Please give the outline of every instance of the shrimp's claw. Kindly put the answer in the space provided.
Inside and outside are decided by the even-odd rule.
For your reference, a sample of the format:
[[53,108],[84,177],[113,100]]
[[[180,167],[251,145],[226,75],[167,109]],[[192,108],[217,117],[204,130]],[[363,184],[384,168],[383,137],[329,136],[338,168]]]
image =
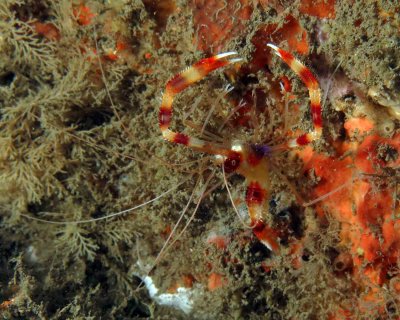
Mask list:
[[260,220],[256,221],[254,221],[251,226],[253,228],[253,232],[254,234],[262,244],[268,248],[268,249],[276,254],[280,251],[280,246],[278,241],[278,237],[275,230],[268,226],[263,222]]
[[283,60],[299,77],[308,89],[310,100],[310,105],[314,128],[313,132],[304,134],[297,138],[289,141],[288,146],[289,148],[293,148],[305,145],[315,140],[319,139],[322,133],[322,129],[323,125],[322,116],[321,97],[320,88],[317,80],[311,71],[290,53],[282,49],[271,43],[268,43],[267,46],[274,50],[272,51]]
[[168,82],[166,86],[166,94],[168,93],[172,95],[175,95],[185,89],[189,86],[197,82],[205,77],[211,72],[220,68],[243,60],[240,58],[230,58],[233,56],[238,54],[237,52],[233,51],[218,54],[211,57],[202,59],[197,62],[176,75],[171,79]]
[[241,61],[241,58],[235,57],[238,53],[234,51],[222,53],[210,57],[202,59],[192,65],[174,76],[168,81],[163,95],[159,113],[159,124],[163,137],[168,141],[184,145],[207,153],[219,155],[224,155],[230,152],[227,148],[227,150],[215,147],[215,146],[200,139],[192,137],[182,133],[175,132],[169,129],[172,118],[172,106],[174,98],[178,93],[207,76],[211,72],[225,66]]

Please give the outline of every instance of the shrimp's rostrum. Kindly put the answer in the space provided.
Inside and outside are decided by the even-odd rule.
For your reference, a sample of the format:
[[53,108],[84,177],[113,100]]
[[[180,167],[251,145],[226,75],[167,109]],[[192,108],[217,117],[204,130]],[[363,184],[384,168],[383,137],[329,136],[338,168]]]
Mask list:
[[159,112],[159,125],[164,139],[170,142],[184,145],[199,151],[214,155],[216,163],[222,164],[225,172],[230,173],[236,172],[245,178],[247,187],[245,199],[250,217],[252,230],[257,238],[272,251],[279,251],[278,235],[264,222],[263,213],[268,212],[270,179],[269,174],[270,158],[273,153],[280,152],[308,144],[315,140],[320,138],[322,131],[322,115],[320,99],[320,90],[318,82],[310,70],[288,52],[272,44],[267,44],[273,51],[279,57],[297,74],[308,89],[309,93],[313,126],[313,131],[303,134],[296,138],[274,146],[263,144],[254,144],[235,142],[221,145],[190,136],[183,133],[175,132],[169,129],[172,116],[172,105],[174,97],[189,86],[200,80],[216,69],[241,61],[236,52],[230,52],[218,54],[212,57],[203,59],[171,78],[167,83]]

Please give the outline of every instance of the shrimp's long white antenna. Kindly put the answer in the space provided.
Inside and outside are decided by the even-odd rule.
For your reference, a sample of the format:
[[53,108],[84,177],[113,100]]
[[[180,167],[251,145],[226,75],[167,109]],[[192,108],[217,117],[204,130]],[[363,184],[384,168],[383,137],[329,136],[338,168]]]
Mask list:
[[222,168],[224,183],[228,193],[229,197],[230,200],[234,210],[236,213],[240,221],[244,227],[244,228],[248,229],[252,229],[254,228],[250,226],[245,223],[238,210],[235,204],[234,203],[232,195],[229,188],[225,172],[224,166],[222,163]]
[[127,132],[129,137],[129,132],[124,125],[123,126],[122,120],[118,112],[111,95],[107,80],[105,74],[104,70],[99,53],[99,49],[97,39],[97,34],[96,29],[97,28],[93,27],[93,33],[97,59],[102,78],[102,80],[104,84],[107,95],[114,113],[119,121],[121,122],[121,125],[126,134]]
[[[180,183],[174,186],[168,190],[162,193],[156,197],[141,204],[121,211],[113,213],[107,214],[106,216],[95,218],[82,220],[70,221],[53,221],[45,219],[35,217],[25,214],[21,213],[21,216],[31,220],[52,224],[58,225],[79,224],[90,223],[99,221],[120,216],[124,214],[138,209],[158,200],[159,199],[165,196],[173,191],[192,178],[192,176],[190,176],[184,180]],[[54,212],[40,212],[43,213],[54,214]]]
[[207,179],[202,189],[201,190],[199,198],[195,208],[193,211],[193,212],[190,217],[186,223],[184,227],[175,239],[171,242],[169,246],[166,250],[168,250],[182,235],[186,230],[194,218],[195,215],[201,203],[201,201],[206,193],[207,188],[211,180],[215,175],[215,170],[213,170],[213,171]]
[[[201,177],[199,175],[199,177],[188,201],[181,213],[172,230],[163,245],[156,257],[150,270],[149,270],[147,276],[157,264],[160,259],[165,252],[170,246],[170,242],[182,220],[190,205],[193,199],[197,185],[198,185]],[[182,232],[172,241],[171,245],[179,238],[182,233]],[[198,206],[197,205],[194,211],[195,212],[196,212]]]
[[234,89],[234,86],[228,84],[225,88],[217,97],[215,101],[215,103],[213,103],[204,121],[203,125],[201,129],[200,135],[204,135],[203,134],[210,119],[212,114],[218,105],[220,105],[222,99],[229,93]]
[[355,177],[352,177],[351,179],[330,191],[323,195],[313,200],[303,204],[304,207],[308,207],[313,205],[329,197],[334,194],[351,185],[354,181]]
[[328,94],[331,88],[330,88],[332,84],[333,78],[336,72],[337,72],[343,61],[344,60],[340,60],[340,61],[337,66],[334,70],[333,72],[328,79],[324,94],[322,102],[322,106],[325,106],[327,100]]
[[[200,181],[201,176],[199,176],[194,187],[189,199],[186,204],[174,226],[157,255],[154,261],[150,266],[146,272],[145,276],[140,276],[141,280],[137,287],[138,290],[144,282],[144,279],[146,279],[154,268],[158,263],[162,257],[162,256],[175,242],[182,235],[182,231],[172,242],[169,246],[171,240],[175,233],[190,205],[193,199],[196,189],[196,188]],[[191,217],[193,217],[197,210],[201,202],[199,201]],[[204,193],[204,187],[200,197],[200,200]],[[206,181],[206,186],[207,186],[210,179]],[[187,223],[183,230],[184,231],[188,224]],[[191,221],[191,219],[188,220]]]

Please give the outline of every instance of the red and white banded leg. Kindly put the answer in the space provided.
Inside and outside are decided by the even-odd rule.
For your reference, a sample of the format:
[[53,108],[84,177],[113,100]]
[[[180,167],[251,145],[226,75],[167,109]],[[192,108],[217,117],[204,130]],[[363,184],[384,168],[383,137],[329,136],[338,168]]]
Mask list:
[[209,58],[202,59],[183,71],[177,74],[171,79],[167,83],[162,99],[162,101],[159,113],[159,125],[164,139],[171,142],[185,145],[191,148],[211,154],[225,156],[229,156],[231,150],[216,145],[194,137],[191,137],[185,134],[173,131],[169,129],[171,122],[173,112],[172,107],[174,97],[189,86],[202,79],[211,72],[217,69],[242,60],[241,58],[233,58],[231,57],[237,55],[237,52],[225,52]]
[[321,98],[321,94],[318,82],[312,72],[290,53],[277,47],[273,44],[269,43],[266,45],[273,49],[275,54],[279,56],[300,78],[308,89],[310,98],[311,110],[312,118],[314,129],[312,132],[304,134],[288,142],[288,147],[293,148],[306,145],[315,140],[319,139],[322,133],[322,117]]
[[263,186],[263,182],[254,181],[250,181],[248,184],[246,194],[246,202],[251,220],[251,224],[252,230],[254,234],[259,240],[263,244],[269,249],[274,252],[279,251],[278,237],[275,230],[268,226],[264,221],[262,217],[264,212],[269,208],[267,201],[269,201],[267,186]]

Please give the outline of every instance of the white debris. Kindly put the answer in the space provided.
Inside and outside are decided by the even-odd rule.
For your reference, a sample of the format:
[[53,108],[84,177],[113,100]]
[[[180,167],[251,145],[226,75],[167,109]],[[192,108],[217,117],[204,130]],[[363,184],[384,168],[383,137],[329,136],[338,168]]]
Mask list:
[[193,302],[191,298],[193,294],[193,290],[189,288],[179,287],[177,288],[177,292],[172,294],[168,293],[158,294],[159,290],[154,284],[152,278],[148,276],[143,278],[143,282],[148,290],[150,296],[154,301],[160,305],[169,306],[178,309],[182,310],[185,314],[189,314],[192,310],[193,306]]
[[37,263],[38,261],[37,251],[35,247],[32,245],[31,245],[27,247],[26,252],[26,256],[29,262],[33,263]]

